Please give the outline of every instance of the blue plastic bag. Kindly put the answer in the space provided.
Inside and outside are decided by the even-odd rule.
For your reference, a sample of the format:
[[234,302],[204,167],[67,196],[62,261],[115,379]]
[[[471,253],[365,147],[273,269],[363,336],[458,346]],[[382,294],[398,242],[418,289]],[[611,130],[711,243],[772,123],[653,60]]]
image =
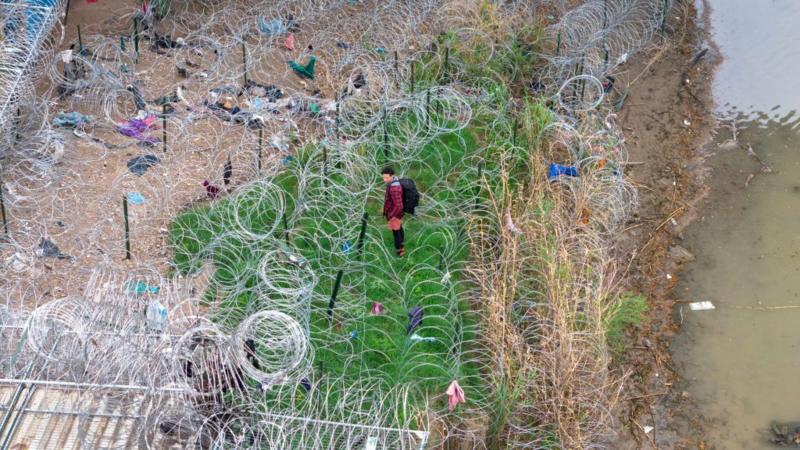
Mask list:
[[548,179],[552,181],[558,177],[564,175],[566,176],[579,177],[578,170],[575,166],[567,166],[554,163],[549,164]]

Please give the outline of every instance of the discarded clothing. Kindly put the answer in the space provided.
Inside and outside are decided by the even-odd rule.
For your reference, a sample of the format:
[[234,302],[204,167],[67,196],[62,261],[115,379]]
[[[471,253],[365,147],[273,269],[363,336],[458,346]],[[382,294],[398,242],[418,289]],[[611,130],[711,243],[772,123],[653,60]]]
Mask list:
[[203,185],[206,189],[207,194],[209,198],[213,199],[217,198],[222,191],[221,188],[218,187],[212,184],[207,180],[203,181]]
[[257,22],[258,28],[261,33],[271,36],[275,36],[285,34],[289,31],[289,26],[283,22],[283,20],[279,18],[275,18],[271,20],[267,21],[264,17],[258,17]]
[[140,89],[134,85],[128,85],[126,89],[131,92],[134,98],[134,103],[138,111],[139,110],[146,110],[147,108],[146,103]]
[[223,169],[223,182],[225,186],[229,186],[232,176],[233,172],[232,163],[230,157],[228,157]]
[[127,195],[127,201],[132,205],[140,205],[144,203],[144,197],[138,192],[133,191],[135,192],[129,192]]
[[37,257],[44,258],[71,259],[71,257],[61,252],[58,246],[53,242],[46,238],[42,237],[35,252]]
[[160,288],[156,286],[150,286],[145,282],[140,280],[136,281],[130,280],[123,287],[123,292],[127,295],[131,294],[142,295],[149,292],[149,293],[156,294],[159,292]]
[[310,392],[312,388],[312,386],[310,382],[307,378],[302,378],[299,384],[303,387],[306,392]]
[[127,162],[127,166],[130,171],[136,175],[141,176],[145,174],[149,167],[153,166],[160,162],[158,158],[154,155],[144,155],[133,158]]
[[156,117],[152,115],[148,115],[143,119],[135,118],[128,121],[121,125],[117,129],[119,133],[143,142],[152,143],[158,142],[157,138],[150,136],[146,136],[144,133],[151,128],[156,119]]
[[424,316],[424,312],[422,307],[417,306],[410,309],[408,313],[408,318],[409,322],[407,326],[406,333],[409,336],[417,327],[421,325]]
[[548,179],[552,181],[562,175],[574,177],[578,177],[579,176],[577,168],[573,166],[567,166],[554,163],[549,164]]
[[374,315],[379,315],[383,312],[384,308],[384,306],[379,302],[373,302],[372,308],[371,309],[371,313]]
[[280,89],[273,85],[264,85],[249,79],[238,93],[238,97],[246,93],[254,96],[267,98],[269,102],[275,102],[280,99],[283,98],[284,94]]
[[149,304],[146,311],[146,318],[150,327],[151,328],[158,331],[163,331],[165,327],[168,313],[166,308],[157,300],[152,300]]
[[72,111],[74,112],[59,112],[53,120],[53,125],[57,127],[68,128],[78,128],[90,123],[91,118],[88,116]]
[[465,394],[463,390],[460,386],[456,379],[449,386],[446,391],[446,395],[448,395],[448,410],[451,411],[460,403],[465,403],[466,401]]
[[315,75],[314,74],[316,59],[313,55],[309,58],[309,62],[305,66],[301,65],[294,61],[289,61],[288,63],[291,69],[299,76],[303,78],[311,79],[313,80]]
[[286,39],[283,44],[285,48],[292,51],[295,50],[295,38],[293,34],[289,33]]
[[409,339],[413,342],[419,342],[434,343],[436,342],[436,338],[432,337],[423,337],[419,335],[415,333],[411,335]]

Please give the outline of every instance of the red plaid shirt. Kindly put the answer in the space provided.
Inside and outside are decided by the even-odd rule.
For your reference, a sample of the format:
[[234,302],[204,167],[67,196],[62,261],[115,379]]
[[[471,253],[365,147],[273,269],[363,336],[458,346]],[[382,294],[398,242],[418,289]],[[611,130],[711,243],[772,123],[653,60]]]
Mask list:
[[387,219],[397,218],[401,220],[404,214],[402,195],[402,187],[397,177],[393,177],[392,182],[387,186],[384,203],[383,214]]

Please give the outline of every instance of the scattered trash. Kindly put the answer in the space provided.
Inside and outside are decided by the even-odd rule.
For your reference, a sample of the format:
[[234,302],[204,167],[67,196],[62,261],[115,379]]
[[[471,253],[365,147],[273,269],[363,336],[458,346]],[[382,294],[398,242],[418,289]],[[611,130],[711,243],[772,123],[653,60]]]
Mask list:
[[571,166],[567,166],[554,163],[549,164],[548,179],[552,181],[562,175],[566,176],[577,177],[579,176],[577,167]]
[[132,205],[140,205],[144,203],[144,198],[141,193],[135,191],[127,193],[127,197],[128,203]]
[[258,30],[263,34],[271,36],[275,36],[284,34],[289,31],[289,26],[283,22],[283,20],[279,18],[275,18],[268,21],[263,17],[259,15],[257,22]]
[[293,34],[289,33],[283,44],[284,48],[285,48],[292,51],[295,50],[295,38]]
[[417,327],[421,325],[424,316],[424,312],[422,308],[417,306],[410,309],[408,313],[408,318],[409,322],[407,326],[406,333],[409,336]]
[[159,142],[157,138],[150,136],[146,136],[144,133],[152,127],[156,119],[155,115],[146,114],[144,118],[134,118],[129,120],[118,127],[117,129],[119,133],[146,143],[151,143]]
[[715,307],[711,301],[701,301],[699,302],[693,302],[689,304],[689,306],[692,311],[713,310],[715,309]]
[[371,313],[374,315],[379,315],[383,312],[384,308],[384,306],[379,302],[373,302],[372,308],[371,309]]
[[409,339],[413,342],[419,342],[434,343],[436,342],[436,338],[432,337],[423,337],[419,335],[415,333],[411,335]]
[[505,219],[506,223],[506,227],[509,231],[510,232],[517,235],[522,234],[522,230],[517,227],[513,222],[510,212],[507,209]]
[[230,157],[228,157],[223,169],[223,182],[225,186],[229,186],[232,176],[233,172],[232,163]]
[[378,437],[376,436],[371,436],[367,438],[367,441],[364,450],[376,450],[378,445]]
[[155,155],[149,154],[148,155],[138,156],[129,160],[127,163],[127,167],[130,171],[136,175],[140,176],[144,175],[149,168],[159,163],[159,159]]
[[288,151],[289,138],[283,133],[277,133],[270,137],[269,143],[273,147],[283,152]]
[[673,279],[672,278],[672,275],[670,274],[666,274],[666,278],[669,280]]
[[628,54],[627,52],[619,56],[616,62],[616,65],[620,65],[625,63],[627,62]]
[[651,432],[654,428],[655,427],[649,426],[644,426],[643,429],[644,433],[647,434]]
[[318,115],[320,114],[320,110],[319,106],[315,103],[311,103],[309,106],[309,109],[313,114]]
[[691,122],[687,119],[684,119],[683,121],[683,125],[687,127],[691,126]]
[[166,308],[159,301],[155,299],[149,302],[146,312],[146,317],[149,327],[158,331],[163,331],[166,324],[168,312]]
[[748,144],[747,152],[749,156],[753,157],[761,166],[761,172],[767,174],[772,174],[777,173],[770,168],[770,167],[766,165],[762,159],[758,156],[752,148],[752,146]]
[[305,66],[301,65],[294,61],[289,61],[288,63],[291,69],[300,77],[314,80],[314,71],[316,60],[316,58],[312,55],[309,60],[309,61]]
[[254,96],[267,98],[271,102],[275,102],[284,97],[284,93],[280,89],[273,85],[267,85],[261,84],[252,80],[248,80],[238,93],[238,97],[246,93]]
[[61,251],[57,245],[49,239],[42,237],[35,252],[36,256],[40,258],[48,258],[67,259],[71,259],[71,257],[61,252]]
[[29,267],[29,263],[23,255],[19,253],[15,253],[6,259],[6,267],[10,268],[14,271],[18,273],[24,271]]
[[448,271],[449,272],[445,272],[445,273],[440,281],[442,282],[440,283],[445,285],[449,283],[451,278],[451,273]]
[[375,47],[375,52],[382,55],[387,53],[387,50],[383,47],[377,47],[376,49]]
[[340,247],[341,247],[341,251],[346,254],[350,252],[352,249],[353,247],[351,242],[347,241],[343,243],[342,243]]
[[282,159],[281,161],[284,166],[288,166],[294,160],[293,156],[289,155],[288,155],[283,158]]
[[800,446],[800,424],[796,423],[786,424],[778,424],[777,422],[773,422],[770,427],[773,435],[770,439],[770,442],[777,445],[786,446],[792,445],[796,446]]
[[351,339],[356,339],[358,338],[358,334],[357,330],[352,330],[350,334]]
[[89,124],[91,120],[90,116],[85,115],[72,111],[70,112],[59,112],[53,120],[53,125],[57,127],[68,128],[78,128],[83,126]]
[[336,46],[341,49],[345,49],[345,50],[350,48],[350,47],[347,43],[343,42],[337,42]]
[[205,187],[207,194],[209,198],[213,199],[217,198],[222,191],[222,189],[212,184],[207,180],[204,180],[203,185]]
[[299,383],[304,389],[306,392],[310,392],[312,388],[312,386],[308,378],[302,378]]
[[146,293],[157,294],[161,289],[157,286],[149,286],[146,282],[139,280],[138,281],[130,280],[123,285],[123,290],[124,294],[129,295],[131,294],[142,295]]
[[465,394],[463,390],[460,386],[456,379],[449,386],[446,391],[446,395],[448,396],[448,410],[451,411],[460,403],[465,403],[466,401]]

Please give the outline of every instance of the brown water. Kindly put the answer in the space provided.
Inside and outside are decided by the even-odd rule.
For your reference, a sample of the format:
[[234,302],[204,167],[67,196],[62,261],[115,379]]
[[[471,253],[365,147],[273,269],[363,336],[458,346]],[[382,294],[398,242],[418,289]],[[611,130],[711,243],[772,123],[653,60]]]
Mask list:
[[[690,311],[686,304],[676,312],[685,329],[673,344],[673,354],[687,382],[686,389],[696,398],[704,415],[713,420],[709,437],[717,449],[752,449],[773,448],[766,433],[771,421],[800,421],[800,118],[795,114],[800,107],[800,89],[795,85],[800,64],[800,2],[793,0],[710,0],[712,35],[725,58],[715,78],[715,97],[721,122],[737,120],[739,147],[718,150],[710,160],[712,192],[702,219],[687,229],[684,245],[695,253],[697,260],[686,267],[677,294],[682,301],[712,301],[717,309],[710,311]],[[749,144],[761,160],[776,173],[762,174],[760,163],[746,152]],[[722,128],[716,144],[731,137],[731,132]]]

